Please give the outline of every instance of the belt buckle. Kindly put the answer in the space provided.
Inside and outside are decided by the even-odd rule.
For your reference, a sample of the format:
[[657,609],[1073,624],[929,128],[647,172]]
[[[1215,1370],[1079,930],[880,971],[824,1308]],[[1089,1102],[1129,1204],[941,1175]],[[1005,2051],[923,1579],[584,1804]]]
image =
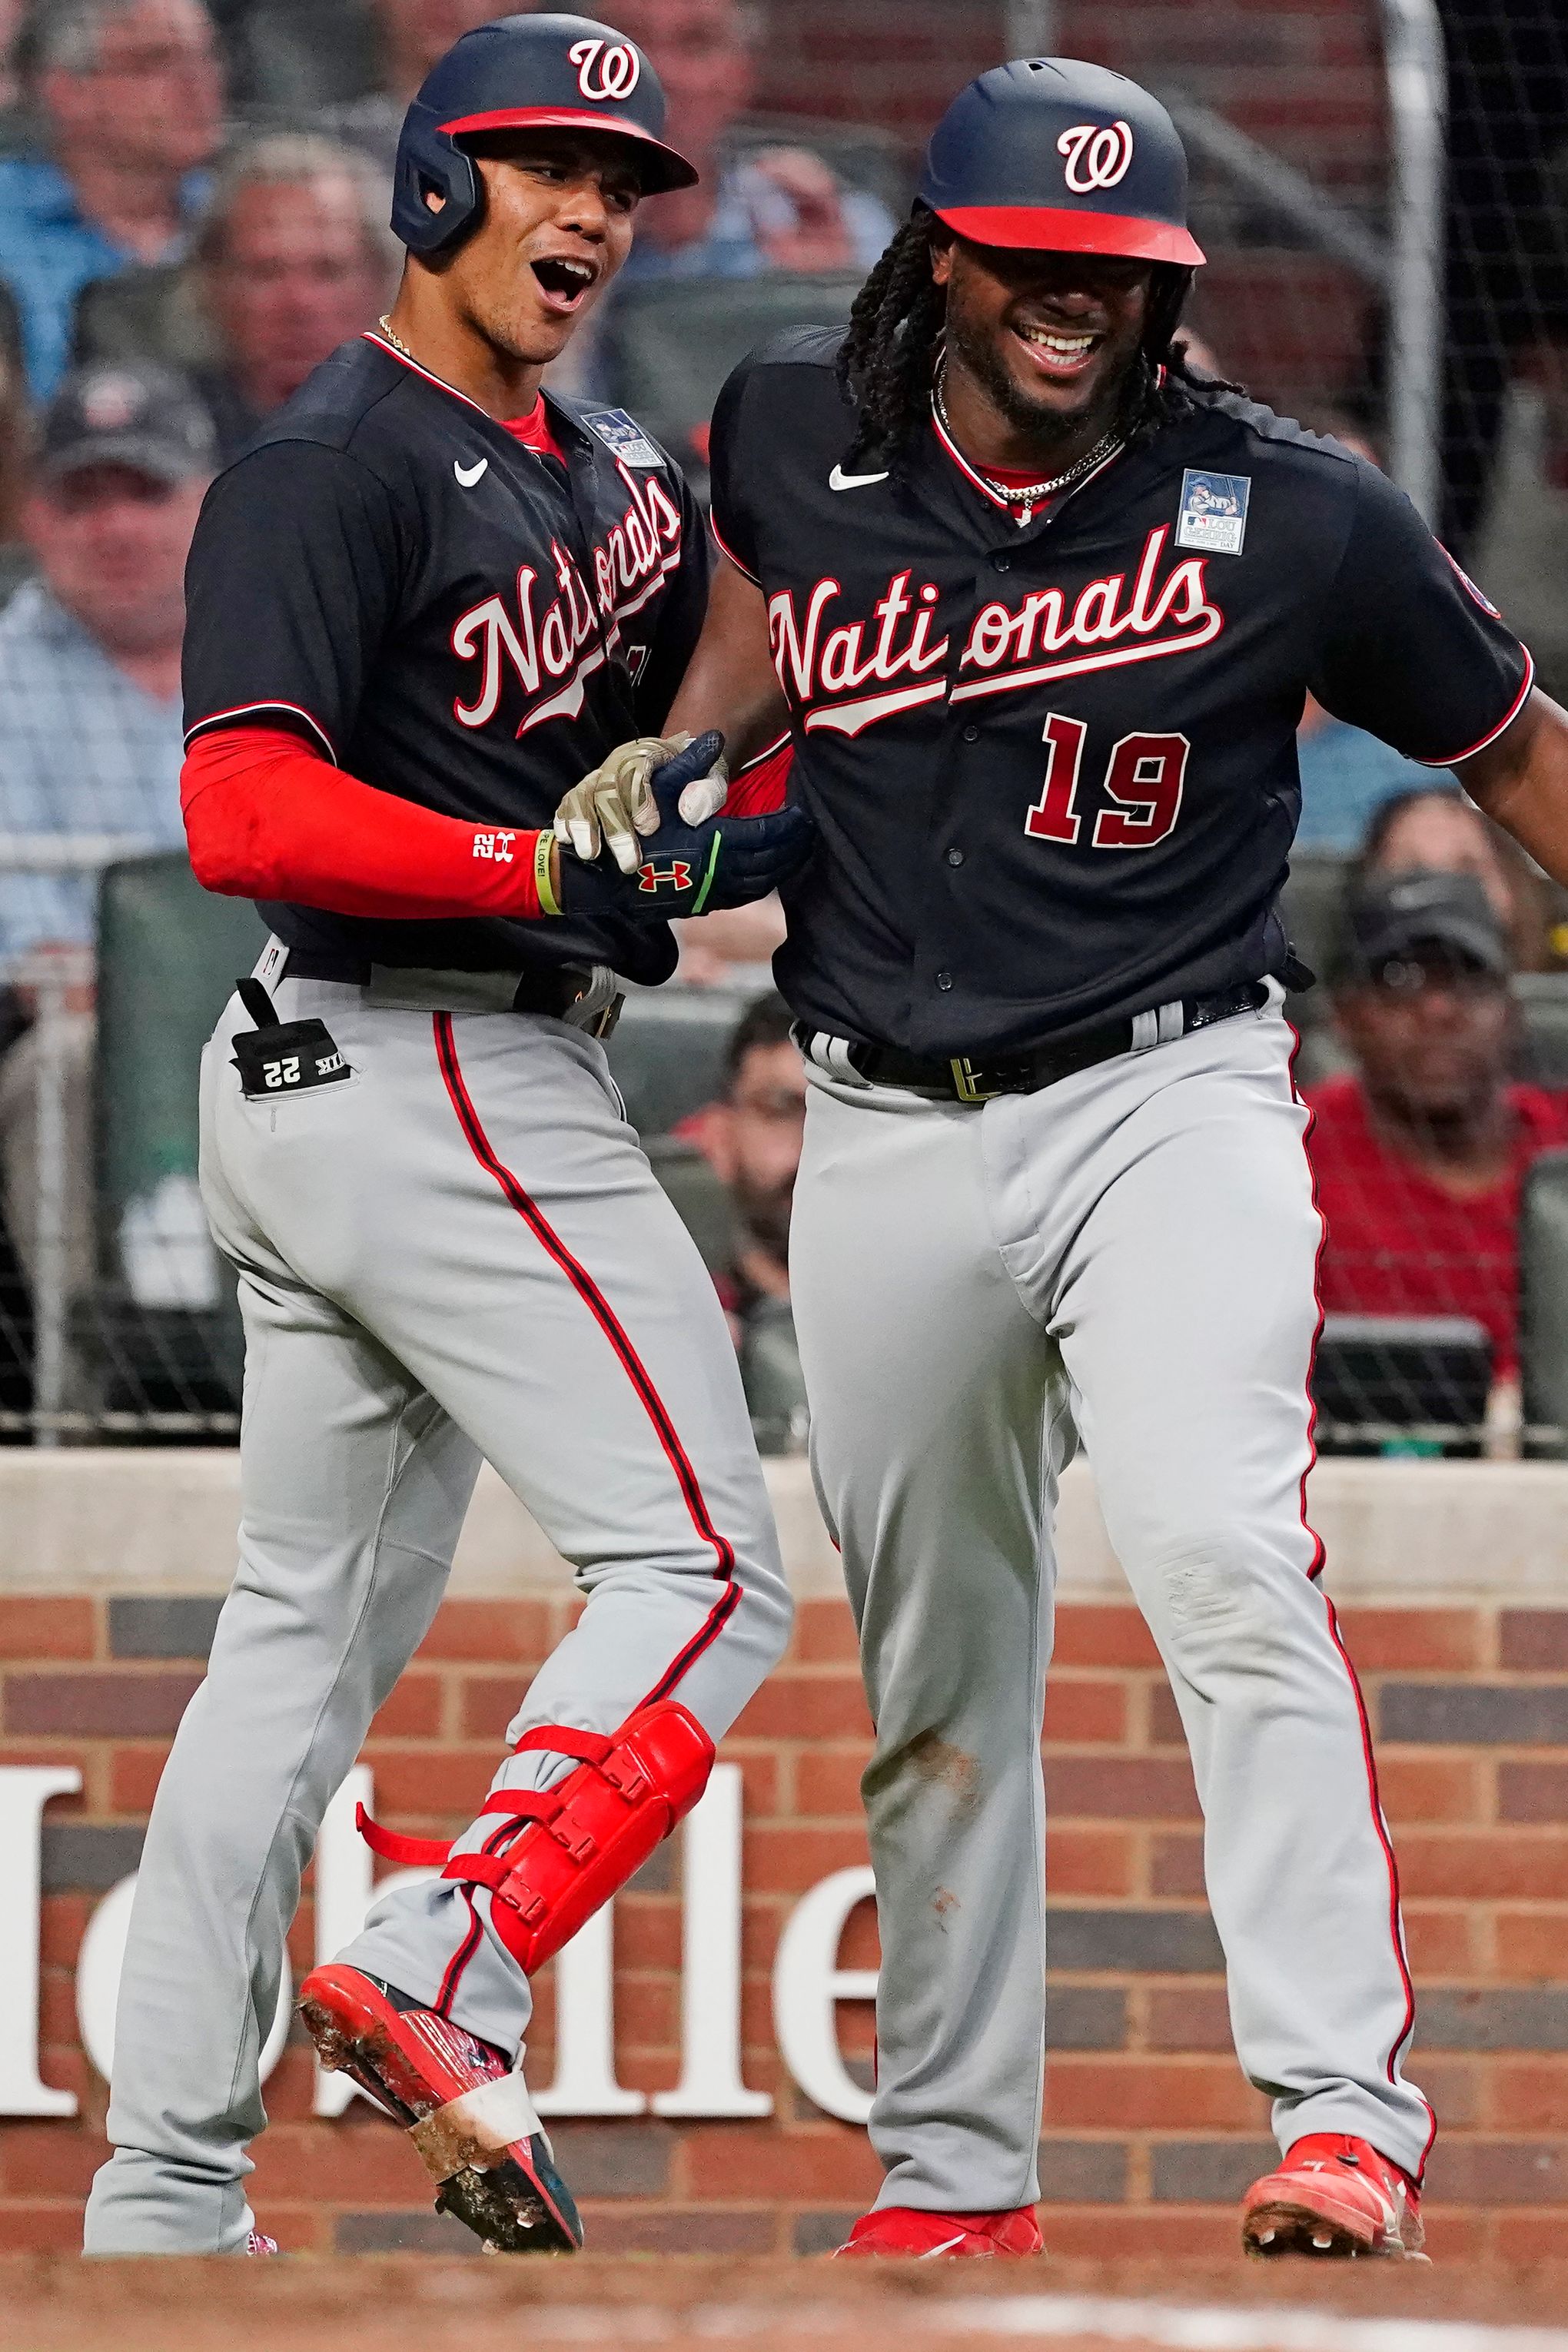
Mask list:
[[991,1085],[984,1082],[988,1076],[1000,1074],[976,1070],[969,1056],[954,1056],[950,1059],[950,1069],[957,1099],[967,1104],[982,1104],[1008,1090],[1005,1084]]

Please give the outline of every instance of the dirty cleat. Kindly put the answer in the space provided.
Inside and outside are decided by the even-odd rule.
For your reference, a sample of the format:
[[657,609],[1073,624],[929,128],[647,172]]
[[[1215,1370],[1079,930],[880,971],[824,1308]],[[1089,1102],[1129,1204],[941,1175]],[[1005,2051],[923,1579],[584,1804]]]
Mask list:
[[1242,2225],[1244,2251],[1266,2258],[1288,2253],[1327,2259],[1370,2256],[1426,2261],[1418,2190],[1406,2174],[1361,2137],[1318,2133],[1294,2143],[1279,2169],[1255,2183],[1244,2200]]
[[264,2232],[252,2229],[248,2235],[245,2252],[247,2256],[267,2256],[279,2254],[278,2242]]
[[342,2070],[406,2129],[438,2189],[435,2207],[462,2221],[492,2252],[572,2252],[581,2246],[584,2231],[571,2195],[552,2167],[552,2151],[521,2078],[500,2052],[374,1977],[340,1962],[311,1970],[300,1988],[298,2011],[325,2067]]
[[1034,2207],[1005,2212],[948,2213],[891,2207],[871,2210],[855,2224],[846,2243],[836,2250],[836,2258],[873,2256],[921,2259],[1037,2255],[1043,2252],[1043,2242]]

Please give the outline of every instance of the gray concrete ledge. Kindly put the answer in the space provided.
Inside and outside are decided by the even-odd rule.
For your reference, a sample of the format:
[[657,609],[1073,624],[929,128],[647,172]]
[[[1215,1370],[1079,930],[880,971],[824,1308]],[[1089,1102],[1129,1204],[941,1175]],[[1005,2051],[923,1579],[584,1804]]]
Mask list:
[[[1310,1481],[1309,1514],[1328,1547],[1327,1584],[1344,1601],[1431,1605],[1475,1601],[1568,1605],[1568,1465],[1333,1461],[1321,1463]],[[237,1456],[230,1450],[74,1450],[0,1453],[0,1593],[207,1593],[223,1591],[232,1573],[238,1509]],[[459,1546],[451,1588],[454,1596],[504,1597],[561,1589],[568,1572],[546,1539],[500,1481],[484,1472]],[[1058,1524],[1061,1597],[1073,1600],[1125,1600],[1126,1585],[1103,1530],[1089,1472],[1079,1463],[1066,1476]],[[837,1561],[818,1514],[804,1460],[770,1462],[768,1481],[785,1558],[797,1592],[806,1596],[840,1591]]]

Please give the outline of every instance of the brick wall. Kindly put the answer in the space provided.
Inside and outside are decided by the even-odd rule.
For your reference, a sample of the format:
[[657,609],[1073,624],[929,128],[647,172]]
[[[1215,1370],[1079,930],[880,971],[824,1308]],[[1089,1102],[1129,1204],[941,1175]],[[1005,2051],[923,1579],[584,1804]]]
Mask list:
[[[1400,1844],[1413,1959],[1423,1996],[1417,2065],[1445,2126],[1430,2175],[1436,2239],[1445,2251],[1528,2261],[1561,2252],[1568,2197],[1568,1611],[1408,1607],[1346,1614],[1380,1738],[1385,1801]],[[1229,2052],[1216,1948],[1200,1892],[1200,1825],[1171,1698],[1141,1622],[1129,1608],[1066,1605],[1047,1716],[1052,1875],[1053,2043],[1043,2162],[1047,2242],[1060,2252],[1103,2252],[1137,2213],[1140,2247],[1175,2254],[1230,2249],[1233,2199],[1268,2154],[1262,2102],[1240,2081]],[[553,2126],[598,2248],[742,2251],[823,2247],[874,2189],[875,2172],[861,2132],[816,2113],[784,2075],[773,2039],[767,1975],[782,1922],[799,1895],[832,1870],[865,1859],[856,1802],[866,1724],[841,1602],[805,1601],[794,1652],[726,1746],[746,1778],[744,2075],[777,2099],[775,2118],[761,2123],[569,2122]],[[43,1834],[42,2074],[82,2099],[77,2122],[0,2121],[0,2248],[69,2246],[100,2143],[105,2094],[77,2044],[71,1964],[94,1902],[136,1864],[142,1822],[172,1727],[198,1677],[216,1601],[140,1598],[0,1600],[0,1765],[68,1763],[83,1772],[82,1797],[51,1803]],[[382,1819],[408,1831],[452,1829],[483,1788],[522,1679],[566,1622],[566,1602],[452,1601],[376,1725],[368,1748]],[[266,2222],[287,2245],[370,2249],[472,2242],[427,2213],[416,2162],[360,2102],[340,2121],[311,2120],[309,2053],[290,2045],[273,2077],[254,2195]],[[618,1905],[617,2063],[622,2084],[652,2091],[675,2080],[679,1906],[670,1847]],[[850,1921],[841,1964],[874,1964],[874,1923],[868,1906]],[[840,2010],[845,2052],[866,2058],[868,2011]],[[550,2079],[547,1995],[530,2073]],[[311,1963],[309,1902],[295,1934],[296,1974]]]

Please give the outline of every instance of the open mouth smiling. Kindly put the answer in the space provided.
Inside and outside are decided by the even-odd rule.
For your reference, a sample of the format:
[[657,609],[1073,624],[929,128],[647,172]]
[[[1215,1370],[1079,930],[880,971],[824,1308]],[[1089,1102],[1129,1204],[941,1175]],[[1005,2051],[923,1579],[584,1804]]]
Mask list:
[[1051,381],[1070,382],[1085,372],[1104,339],[1103,333],[1089,330],[1067,331],[1050,328],[1037,322],[1014,321],[1008,330],[1026,352],[1031,367]]
[[569,316],[580,307],[596,281],[597,271],[590,262],[557,255],[535,260],[531,266],[545,308],[556,315]]

